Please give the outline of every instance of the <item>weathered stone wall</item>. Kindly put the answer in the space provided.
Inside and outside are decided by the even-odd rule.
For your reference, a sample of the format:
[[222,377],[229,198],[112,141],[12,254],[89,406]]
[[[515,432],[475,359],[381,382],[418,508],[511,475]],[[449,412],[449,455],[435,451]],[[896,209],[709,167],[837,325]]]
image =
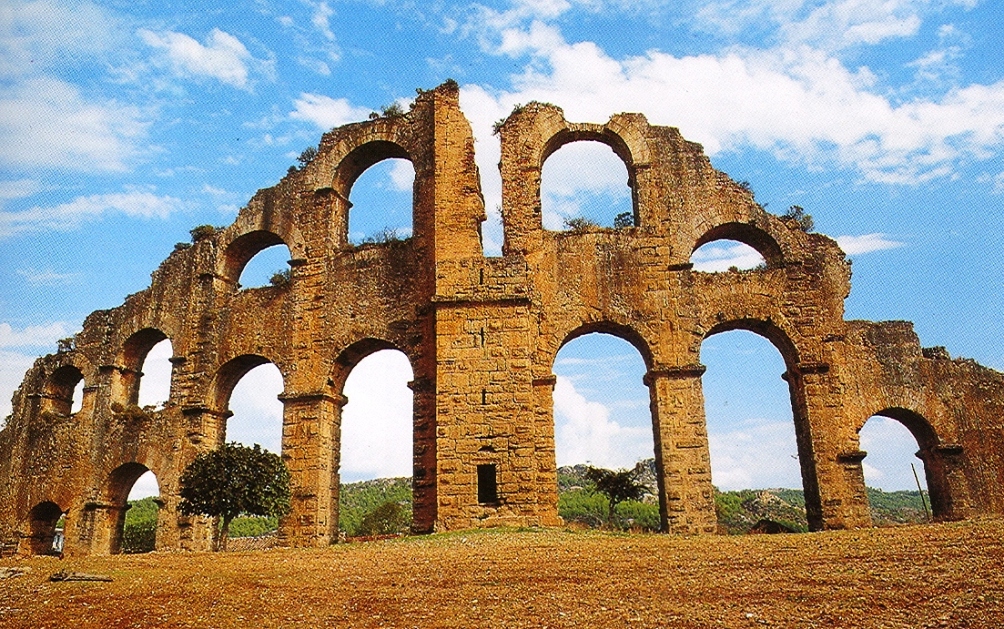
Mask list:
[[[27,552],[44,552],[59,513],[66,513],[66,553],[116,553],[128,489],[147,468],[155,472],[162,492],[157,546],[202,549],[210,544],[211,523],[178,514],[178,478],[189,461],[224,441],[230,393],[243,374],[268,361],[284,376],[282,452],[293,477],[293,511],[279,525],[282,544],[323,545],[336,539],[342,390],[350,370],[371,352],[394,347],[409,357],[414,375],[414,524],[418,531],[501,525],[557,525],[558,519],[552,390],[555,354],[571,338],[597,331],[618,335],[637,347],[647,366],[663,526],[674,533],[708,533],[716,527],[701,379],[700,343],[713,333],[744,328],[771,340],[785,360],[810,524],[816,529],[870,526],[857,432],[872,414],[900,420],[918,439],[936,516],[948,519],[1003,513],[1004,375],[942,352],[922,349],[909,323],[843,321],[843,302],[850,290],[850,267],[835,242],[765,212],[745,189],[711,167],[700,146],[685,141],[676,129],[649,125],[640,114],[618,114],[602,125],[569,123],[554,105],[531,104],[516,111],[501,126],[504,244],[502,258],[483,257],[479,230],[485,216],[470,127],[460,111],[455,83],[420,94],[409,113],[340,127],[324,135],[315,160],[253,196],[233,224],[173,253],[153,275],[151,286],[116,308],[89,316],[73,347],[37,360],[14,397],[14,412],[0,436],[0,538]],[[540,184],[543,162],[563,144],[581,140],[606,142],[625,163],[633,195],[634,227],[557,233],[541,227]],[[409,159],[415,167],[413,236],[406,240],[352,247],[348,241],[349,192],[360,173],[389,156]],[[762,253],[767,268],[725,273],[694,272],[688,258],[698,246],[722,238],[744,242]],[[148,350],[167,337],[174,351],[170,400],[162,410],[136,409],[141,366]],[[244,265],[260,250],[280,242],[291,252],[292,277],[288,284],[243,290],[237,283]],[[497,495],[479,498],[479,470],[495,479]],[[83,409],[71,414],[69,400],[79,379],[85,382]]]

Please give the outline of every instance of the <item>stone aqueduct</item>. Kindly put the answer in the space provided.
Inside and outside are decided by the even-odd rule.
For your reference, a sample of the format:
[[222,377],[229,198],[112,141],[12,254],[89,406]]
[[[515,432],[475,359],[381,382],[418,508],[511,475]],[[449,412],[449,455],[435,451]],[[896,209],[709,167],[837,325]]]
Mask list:
[[[814,530],[871,526],[857,431],[876,413],[901,421],[918,440],[935,515],[945,520],[1004,513],[1004,375],[937,350],[922,350],[909,322],[844,321],[843,302],[850,290],[850,266],[834,241],[765,212],[746,190],[712,167],[699,146],[684,140],[674,128],[651,126],[641,114],[616,114],[605,124],[567,123],[560,108],[536,103],[519,108],[500,126],[504,245],[502,257],[484,257],[479,232],[485,213],[470,126],[460,111],[455,83],[421,93],[408,113],[339,127],[324,135],[315,160],[254,196],[233,224],[171,254],[153,274],[151,286],[117,308],[91,313],[72,346],[37,360],[14,395],[12,415],[0,435],[0,540],[24,553],[48,550],[57,518],[65,513],[65,552],[101,554],[118,551],[127,492],[142,472],[154,470],[162,492],[156,544],[163,548],[207,549],[212,526],[177,512],[179,475],[190,460],[224,440],[230,393],[243,374],[266,361],[277,365],[284,379],[282,451],[293,478],[293,511],[280,523],[280,541],[293,546],[326,545],[337,538],[341,393],[348,371],[371,352],[393,347],[407,354],[414,372],[413,466],[414,529],[424,531],[503,525],[558,525],[551,365],[564,342],[597,330],[616,335],[636,346],[647,366],[662,524],[668,532],[691,534],[715,532],[716,521],[701,383],[700,345],[707,336],[741,327],[768,338],[785,359],[809,523]],[[559,147],[581,139],[606,143],[626,164],[635,212],[633,227],[553,233],[542,228],[540,196],[541,165]],[[352,247],[347,237],[350,188],[367,167],[389,157],[409,159],[414,166],[413,237],[403,241]],[[168,337],[174,349],[170,399],[161,411],[135,413],[141,367],[149,348]],[[767,267],[725,274],[696,272],[687,261],[698,246],[719,239],[742,241],[761,252]],[[236,282],[245,264],[262,249],[280,242],[290,248],[292,276],[286,285],[241,290]],[[497,482],[497,499],[479,503],[479,472]],[[83,379],[82,409],[71,413],[72,390]]]

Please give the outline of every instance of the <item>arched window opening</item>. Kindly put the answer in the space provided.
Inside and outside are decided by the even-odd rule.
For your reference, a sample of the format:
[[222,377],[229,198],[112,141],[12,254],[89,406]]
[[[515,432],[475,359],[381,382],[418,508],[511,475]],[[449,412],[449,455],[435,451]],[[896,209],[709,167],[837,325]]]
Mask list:
[[283,403],[277,397],[285,390],[282,374],[273,363],[264,363],[246,372],[233,388],[229,400],[229,409],[233,414],[227,421],[225,442],[237,442],[247,446],[259,445],[264,449],[279,455],[282,454]]
[[391,157],[378,162],[364,171],[352,185],[350,193],[351,208],[349,213],[348,232],[349,242],[354,245],[389,242],[411,238],[413,229],[412,219],[413,191],[415,175],[414,168],[409,159]]
[[290,249],[285,244],[279,243],[262,249],[249,260],[241,272],[238,282],[240,288],[245,289],[285,285],[290,281],[292,270],[289,264],[291,257]]
[[579,231],[597,227],[631,227],[637,225],[627,167],[608,145],[595,141],[576,141],[564,145],[549,156],[543,164],[541,175],[541,201],[542,223],[545,229],[556,231],[566,230]]
[[170,360],[173,356],[173,347],[169,339],[165,338],[151,348],[143,359],[141,367],[142,376],[139,384],[138,405],[142,407],[151,406],[162,409],[170,397],[171,381],[173,365]]
[[[384,349],[369,355],[356,364],[346,379],[343,391],[349,402],[342,408],[340,469],[339,528],[349,536],[401,533],[410,529],[412,514],[413,428],[413,396],[408,384],[414,377],[408,357],[398,350]],[[385,479],[374,484],[373,479]]]
[[746,244],[732,240],[724,239],[706,243],[693,252],[690,259],[695,271],[712,272],[740,271],[766,268],[767,264],[762,255],[754,248]]
[[156,547],[156,536],[160,506],[161,506],[159,485],[155,473],[139,464],[128,464],[120,474],[126,475],[125,481],[139,471],[141,475],[133,481],[127,495],[124,515],[121,520],[121,530],[117,536],[120,540],[119,551],[123,553],[141,553],[153,551]]
[[29,513],[29,549],[32,555],[42,555],[61,554],[63,546],[63,538],[64,510],[55,503],[48,500],[35,506]]
[[45,402],[43,406],[45,411],[66,417],[79,410],[81,401],[83,397],[83,375],[78,368],[72,365],[64,365],[53,372],[47,381],[44,394]]
[[641,501],[627,501],[617,506],[612,527],[658,530],[660,526],[658,494],[655,484],[654,440],[649,391],[642,381],[646,372],[645,361],[634,346],[619,337],[604,333],[590,333],[576,338],[565,344],[557,354],[553,368],[556,378],[553,396],[555,428],[555,449],[559,488],[559,514],[567,521],[595,527],[607,524],[608,501],[585,475],[587,465],[612,471],[637,469],[636,480],[645,485],[649,492]]
[[931,503],[928,499],[926,472],[923,461],[917,456],[918,442],[914,435],[903,423],[890,417],[877,415],[870,418],[859,432],[860,448],[867,453],[862,465],[873,521],[876,526],[927,522]]
[[716,489],[716,503],[720,526],[731,533],[746,533],[761,520],[768,520],[798,531],[807,530],[804,492],[789,387],[780,377],[786,370],[785,361],[776,347],[764,337],[745,330],[732,330],[707,337],[701,347],[701,361],[706,367],[702,381],[711,463],[712,481]]

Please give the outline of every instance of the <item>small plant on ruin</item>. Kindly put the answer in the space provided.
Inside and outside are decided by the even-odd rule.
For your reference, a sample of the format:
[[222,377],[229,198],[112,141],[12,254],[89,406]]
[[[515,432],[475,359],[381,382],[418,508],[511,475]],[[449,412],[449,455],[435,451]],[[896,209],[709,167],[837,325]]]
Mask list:
[[297,158],[296,158],[301,168],[305,167],[315,159],[318,153],[317,149],[313,145],[303,150]]
[[387,243],[400,242],[406,239],[399,233],[397,229],[388,227],[384,227],[381,231],[367,236],[362,240],[361,244],[383,244]]
[[637,468],[629,470],[612,470],[590,466],[587,470],[585,477],[595,483],[595,490],[605,495],[608,500],[607,526],[611,526],[614,520],[615,508],[619,503],[629,500],[639,500],[649,491],[637,478]]
[[156,406],[148,406],[140,407],[135,404],[130,404],[124,405],[118,402],[114,402],[111,406],[111,410],[116,417],[129,422],[142,422],[152,419],[152,413],[156,410]]
[[185,242],[177,242],[174,246],[174,251],[178,252],[179,251],[183,251],[187,249],[191,248],[191,243]]
[[179,505],[180,512],[190,515],[203,515],[221,519],[221,527],[216,546],[216,550],[225,551],[231,522],[239,515],[274,516],[281,517],[290,511],[290,476],[285,464],[279,456],[264,450],[257,444],[250,448],[237,443],[228,443],[215,450],[201,454],[186,468],[180,479],[182,501]]
[[269,280],[270,284],[275,287],[280,287],[288,285],[291,281],[292,275],[292,268],[287,268],[287,269],[276,272],[272,274]]
[[597,223],[589,219],[582,217],[565,218],[564,223],[566,229],[576,233],[590,230],[600,227]]
[[57,342],[57,353],[65,353],[74,350],[75,346],[75,337],[66,337],[68,338],[59,339]]
[[801,229],[806,232],[811,232],[814,228],[814,220],[812,216],[806,213],[802,207],[797,205],[792,205],[781,217],[783,220],[796,222]]
[[389,105],[385,106],[381,108],[381,113],[383,117],[396,117],[404,115],[405,113],[402,107],[396,102]]
[[635,224],[633,213],[629,212],[623,212],[616,215],[613,223],[614,227],[619,229],[633,227]]
[[204,225],[200,225],[190,230],[191,239],[193,243],[212,237],[217,231],[215,227],[211,225],[205,224]]

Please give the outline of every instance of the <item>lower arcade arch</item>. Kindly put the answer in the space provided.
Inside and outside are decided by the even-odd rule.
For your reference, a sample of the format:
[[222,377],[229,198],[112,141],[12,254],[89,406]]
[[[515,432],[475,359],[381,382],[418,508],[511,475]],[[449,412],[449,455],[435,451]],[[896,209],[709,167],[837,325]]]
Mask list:
[[[789,353],[763,334],[763,329],[750,330],[748,326],[724,326],[706,336],[701,346],[701,362],[706,368],[701,383],[711,466],[712,483],[715,487],[719,531],[744,534],[764,520],[783,525],[787,530],[806,531],[811,523],[807,521],[806,504],[819,499],[811,493],[812,484],[805,482],[805,460],[812,461],[798,432],[808,433],[799,415],[793,385],[788,377],[790,363],[785,357]],[[771,335],[778,339],[778,330]]]
[[59,525],[65,513],[61,507],[52,501],[44,501],[34,506],[28,513],[28,537],[27,551],[33,555],[41,555],[60,554],[63,545],[62,531]]
[[339,451],[337,455],[339,488],[338,529],[348,537],[404,533],[410,529],[413,519],[413,472],[414,468],[413,393],[409,385],[414,378],[411,362],[403,352],[386,343],[378,342],[363,342],[346,351],[339,362],[343,366],[338,379],[343,382],[342,395],[347,400],[341,410]]
[[905,510],[890,517],[886,502],[908,503],[912,521],[924,521],[933,518],[940,519],[948,515],[950,498],[942,454],[938,446],[939,441],[933,427],[922,415],[907,409],[895,407],[881,410],[870,417],[858,431],[861,450],[866,453],[861,463],[874,524],[878,526],[899,523]]
[[[155,549],[155,542],[159,516],[159,488],[156,476],[146,465],[134,461],[120,465],[109,475],[105,491],[104,502],[101,506],[106,513],[107,541],[107,554],[115,554],[126,552],[147,552]],[[144,498],[148,498],[139,510],[148,507],[142,515],[138,511],[131,514],[139,498],[139,492],[135,491],[138,485],[143,489]],[[151,485],[157,492],[150,496]]]
[[[606,526],[652,530],[660,530],[659,492],[654,479],[657,475],[650,391],[644,382],[648,362],[646,353],[637,348],[645,344],[631,332],[607,327],[603,332],[586,328],[572,333],[556,354],[552,369],[556,377],[552,395],[555,443],[555,460],[558,473],[558,513],[566,522],[595,527]],[[640,500],[631,500],[620,503],[610,518],[608,498],[593,488],[592,482],[584,476],[587,467],[635,471],[634,479],[645,487],[645,493]],[[631,343],[623,337],[631,336]]]

